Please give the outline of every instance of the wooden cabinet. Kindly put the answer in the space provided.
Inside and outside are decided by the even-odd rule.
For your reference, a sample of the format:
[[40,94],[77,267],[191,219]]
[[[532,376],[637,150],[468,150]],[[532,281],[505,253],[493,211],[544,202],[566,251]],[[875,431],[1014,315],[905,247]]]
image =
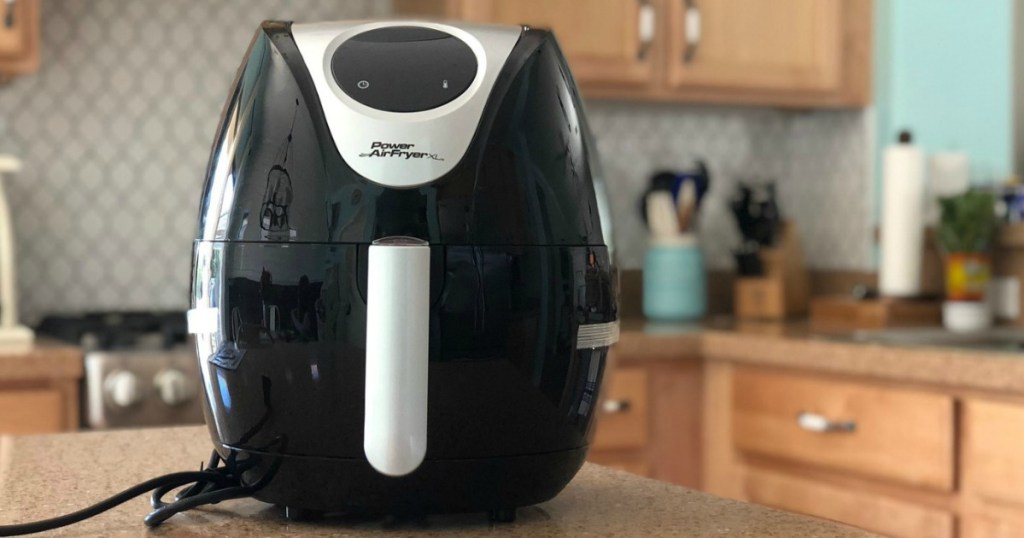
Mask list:
[[963,488],[967,510],[961,528],[961,538],[988,538],[1024,536],[1024,490],[1021,486],[1024,481],[1024,402],[1008,402],[979,399],[968,399],[963,403],[961,467]]
[[731,0],[555,0],[395,0],[395,11],[400,14],[438,16],[483,23],[520,24],[553,29],[585,96],[594,98],[773,105],[795,107],[863,106],[870,102],[872,34],[872,0],[783,0],[740,2]]
[[988,501],[1015,503],[1024,507],[1024,465],[1024,405],[980,400],[969,400],[964,403],[962,424],[963,434],[962,454],[963,486],[966,491]]
[[695,488],[700,485],[700,402],[702,398],[702,364],[696,357],[681,357],[669,359],[657,359],[628,355],[616,357],[610,362],[617,365],[606,373],[601,407],[597,420],[595,437],[589,453],[589,461],[630,472]]
[[954,536],[954,519],[951,513],[940,509],[838,485],[806,479],[796,475],[754,468],[748,472],[745,484],[747,499],[753,502],[791,511],[843,522],[889,536],[942,538]]
[[[737,93],[784,103],[863,104],[869,101],[867,82],[871,75],[864,70],[870,66],[870,3],[857,0],[780,0],[769,2],[736,2],[732,0],[694,0],[690,2],[668,1],[668,17],[670,24],[667,80],[669,87],[699,95],[701,90]],[[692,35],[694,28],[687,28],[687,11],[700,10],[700,36]]]
[[889,536],[983,538],[1024,537],[1024,402],[1023,395],[982,393],[941,386],[908,386],[852,376],[840,376],[794,369],[770,368],[712,359],[705,365],[704,489],[712,493],[844,522]]
[[956,397],[938,391],[883,384],[868,380],[792,370],[739,365],[724,361],[712,361],[706,365],[704,451],[706,455],[704,488],[711,493],[839,521],[893,537],[955,537],[958,523]]
[[760,454],[811,466],[842,471],[939,491],[952,491],[954,478],[954,406],[952,397],[926,392],[876,386],[804,375],[746,369],[739,369],[734,374],[732,427],[736,446],[741,451]]
[[78,429],[81,420],[80,415],[79,386],[83,373],[82,352],[77,348],[42,340],[23,353],[0,353],[0,435],[16,435],[60,432]]
[[648,373],[645,368],[634,366],[616,369],[610,373],[600,411],[600,426],[597,430],[592,445],[593,450],[643,449],[649,442],[649,402]]
[[16,0],[12,2],[0,3],[0,79],[36,71],[40,62],[40,0]]
[[653,83],[655,70],[652,51],[654,29],[653,6],[648,1],[628,0],[594,0],[589,2],[538,0],[468,0],[461,3],[454,3],[455,17],[472,22],[515,25],[522,24],[546,28],[558,28],[559,43],[566,55],[571,58],[573,73],[580,84],[607,84],[615,86],[645,86]]
[[966,513],[961,519],[959,529],[959,538],[1019,538],[1024,535],[1024,511],[992,506]]

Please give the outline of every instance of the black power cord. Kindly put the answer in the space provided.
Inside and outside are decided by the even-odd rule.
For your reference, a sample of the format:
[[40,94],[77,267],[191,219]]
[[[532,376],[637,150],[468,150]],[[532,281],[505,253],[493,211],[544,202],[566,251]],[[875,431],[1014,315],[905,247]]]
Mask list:
[[[151,502],[154,510],[143,519],[147,527],[156,527],[175,514],[203,505],[216,503],[230,499],[248,497],[273,476],[276,465],[263,478],[252,484],[245,484],[241,474],[250,467],[245,461],[238,461],[234,452],[225,460],[215,450],[205,468],[199,471],[179,472],[156,477],[129,488],[109,498],[81,510],[54,518],[28,523],[0,526],[0,536],[13,536],[36,533],[67,526],[98,515],[147,492],[152,491]],[[163,497],[175,489],[184,486],[189,486],[176,494],[173,502],[164,502]]]

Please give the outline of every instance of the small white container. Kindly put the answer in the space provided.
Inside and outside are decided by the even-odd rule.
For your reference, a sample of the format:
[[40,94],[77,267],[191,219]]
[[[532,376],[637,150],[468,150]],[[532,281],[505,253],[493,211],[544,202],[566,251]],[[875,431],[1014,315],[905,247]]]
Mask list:
[[945,301],[943,305],[943,323],[946,329],[959,333],[967,333],[983,331],[993,327],[993,316],[991,306],[987,301]]

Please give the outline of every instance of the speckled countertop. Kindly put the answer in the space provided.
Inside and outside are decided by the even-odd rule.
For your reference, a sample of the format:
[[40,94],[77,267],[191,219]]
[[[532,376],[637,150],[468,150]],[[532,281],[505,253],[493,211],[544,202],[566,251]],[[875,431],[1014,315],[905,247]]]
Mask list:
[[[65,536],[186,536],[190,537],[261,536],[478,536],[484,534],[532,537],[564,536],[783,537],[856,537],[873,535],[846,526],[720,498],[587,463],[573,482],[553,501],[521,509],[516,523],[491,526],[482,514],[436,517],[416,522],[332,520],[309,523],[286,522],[278,509],[254,500],[235,500],[175,516],[152,532],[142,525],[142,517],[149,511],[148,498],[141,497],[90,520],[50,533]],[[46,518],[80,508],[154,475],[199,467],[211,448],[205,427],[186,427],[112,432],[96,432],[26,437],[0,438],[0,523],[6,524]]]
[[806,323],[736,323],[728,318],[697,325],[681,323],[651,323],[640,320],[623,321],[620,340],[615,352],[621,360],[675,359],[728,361],[758,366],[785,367],[940,386],[1024,394],[1024,353],[934,346],[895,345],[854,341],[850,333],[827,333],[812,331]]

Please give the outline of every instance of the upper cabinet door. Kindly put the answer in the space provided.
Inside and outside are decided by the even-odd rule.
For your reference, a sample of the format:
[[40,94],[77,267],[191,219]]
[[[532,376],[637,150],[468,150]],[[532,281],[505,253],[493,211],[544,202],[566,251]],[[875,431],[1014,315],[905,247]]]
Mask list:
[[32,72],[38,69],[39,65],[40,18],[39,9],[39,0],[18,0],[14,2],[0,2],[0,78]]
[[523,25],[553,30],[576,78],[582,86],[591,83],[606,85],[633,86],[649,84],[654,75],[656,53],[655,40],[660,37],[656,35],[656,5],[662,0],[473,0],[461,2],[461,18],[469,21],[487,23]]
[[867,102],[870,64],[870,0],[668,0],[669,48],[668,83],[672,88],[734,92],[761,92],[766,99],[773,95],[789,96],[797,100],[817,97],[826,102],[857,104]]
[[781,106],[802,108],[864,106],[870,103],[872,52],[872,0],[392,0],[397,14],[452,18],[484,23],[524,24],[554,29],[584,95],[590,98]]

